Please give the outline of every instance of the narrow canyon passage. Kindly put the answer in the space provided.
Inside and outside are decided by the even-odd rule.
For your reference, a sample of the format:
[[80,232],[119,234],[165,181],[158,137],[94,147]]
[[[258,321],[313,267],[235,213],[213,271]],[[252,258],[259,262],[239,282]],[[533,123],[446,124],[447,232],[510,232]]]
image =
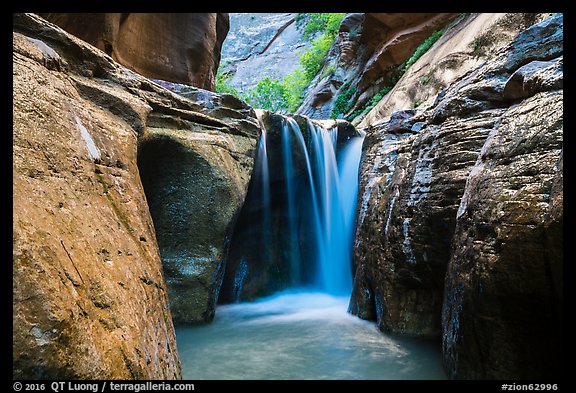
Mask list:
[[[217,307],[215,319],[211,324],[199,327],[176,326],[177,342],[183,367],[183,377],[190,379],[444,379],[439,342],[384,336],[374,323],[361,320],[347,313],[352,286],[352,252],[358,184],[358,171],[364,134],[351,127],[340,131],[337,121],[328,126],[302,117],[287,117],[262,111],[260,118],[265,130],[260,141],[255,166],[256,170],[246,204],[247,225],[241,220],[232,242],[220,301],[227,303]],[[289,288],[265,297],[256,294],[274,292],[270,288]],[[262,279],[262,272],[276,272]],[[258,242],[247,242],[248,237]]]

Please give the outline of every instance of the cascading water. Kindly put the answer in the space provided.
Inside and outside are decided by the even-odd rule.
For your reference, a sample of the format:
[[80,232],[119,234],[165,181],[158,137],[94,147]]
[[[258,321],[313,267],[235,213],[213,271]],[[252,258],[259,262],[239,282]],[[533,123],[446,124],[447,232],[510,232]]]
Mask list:
[[295,118],[267,113],[266,126],[259,144],[252,180],[245,203],[232,236],[220,298],[222,304],[218,306],[213,324],[199,327],[176,327],[177,340],[185,379],[445,379],[438,345],[409,339],[391,338],[381,333],[373,323],[356,318],[346,312],[352,285],[351,263],[358,184],[358,171],[364,137],[351,127],[340,133],[337,122],[327,129],[320,124],[303,117]]
[[338,128],[334,127],[327,131],[309,121],[309,127],[312,132],[313,150],[316,162],[314,174],[315,182],[318,189],[317,195],[320,208],[320,230],[318,236],[318,252],[319,269],[318,280],[320,288],[327,293],[335,295],[350,295],[352,284],[351,263],[354,226],[354,218],[358,186],[358,167],[361,155],[361,150],[363,137],[351,138],[344,147],[342,151],[337,153]]
[[[285,174],[288,199],[290,249],[292,273],[300,279],[300,266],[298,246],[295,240],[299,238],[295,221],[299,219],[295,206],[293,155],[292,148],[299,149],[305,159],[310,191],[308,195],[313,212],[312,217],[307,217],[315,231],[317,272],[313,284],[322,291],[334,295],[350,295],[352,285],[351,256],[354,226],[354,216],[358,183],[358,167],[361,154],[362,138],[356,137],[345,146],[345,151],[340,156],[340,166],[337,161],[337,149],[338,127],[327,130],[310,121],[306,122],[311,136],[311,154],[314,165],[312,165],[301,129],[293,118],[284,118],[282,127],[283,137],[282,138]],[[296,140],[296,144],[291,144],[290,136]],[[344,187],[347,191],[346,196],[341,192]],[[300,282],[297,278],[294,282]]]

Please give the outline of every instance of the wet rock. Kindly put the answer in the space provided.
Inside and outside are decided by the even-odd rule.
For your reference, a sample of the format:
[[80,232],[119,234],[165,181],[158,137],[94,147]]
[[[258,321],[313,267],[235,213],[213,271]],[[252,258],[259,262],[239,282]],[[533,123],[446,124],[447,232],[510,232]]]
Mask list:
[[[354,258],[356,272],[354,289],[349,311],[364,318],[375,318],[381,330],[411,335],[442,337],[445,364],[451,378],[552,378],[561,370],[559,308],[561,303],[561,252],[546,252],[561,245],[562,167],[562,89],[533,88],[529,97],[512,101],[504,97],[505,86],[520,68],[535,61],[548,63],[541,67],[529,67],[523,75],[534,75],[543,70],[557,70],[561,61],[562,36],[551,25],[561,30],[563,16],[559,15],[530,28],[513,40],[490,61],[465,75],[442,93],[432,107],[410,118],[420,131],[414,135],[405,127],[399,135],[388,132],[397,119],[383,119],[367,128],[361,167],[358,218]],[[516,57],[513,62],[519,68],[510,68],[510,53],[522,53],[516,46],[526,43],[528,35],[533,40],[525,53],[529,60]],[[562,80],[556,71],[546,73],[551,81]],[[536,49],[540,40],[547,50]],[[544,83],[536,86],[562,86]],[[559,56],[551,59],[550,52]]]
[[[560,361],[562,348],[560,319],[558,278],[562,276],[561,270],[552,271],[562,256],[555,251],[557,246],[562,247],[562,217],[556,214],[549,215],[551,189],[555,177],[561,176],[561,167],[557,166],[562,147],[563,119],[561,90],[536,94],[506,112],[485,143],[468,179],[458,212],[452,253],[448,267],[443,315],[443,347],[445,364],[450,377],[460,379],[513,379],[554,378],[562,375]],[[553,236],[554,244],[548,242]]]
[[[410,125],[398,127],[398,119],[392,119],[367,130],[360,172],[359,206],[354,259],[356,268],[355,287],[352,295],[350,311],[359,316],[372,314],[352,305],[364,302],[365,293],[371,294],[373,304],[365,307],[375,309],[378,326],[385,331],[418,336],[439,337],[441,332],[440,313],[442,302],[443,285],[459,201],[463,191],[467,176],[499,112],[485,111],[468,118],[466,122],[454,120],[435,125],[426,122],[420,132],[414,135]],[[396,116],[401,119],[406,113]]]
[[178,112],[171,113],[168,109],[177,103],[171,101],[159,102],[155,113],[149,116],[147,129],[139,143],[138,164],[151,213],[155,226],[169,293],[172,313],[175,323],[204,323],[212,321],[224,270],[224,262],[232,230],[247,192],[260,130],[253,110],[244,103],[226,95],[221,95],[189,87],[179,87],[180,96],[193,99],[182,98],[177,101]]
[[503,95],[505,99],[510,99],[514,100],[529,97],[541,91],[557,90],[563,88],[563,58],[562,56],[552,61],[533,61],[521,67],[512,74],[506,83],[504,88]]

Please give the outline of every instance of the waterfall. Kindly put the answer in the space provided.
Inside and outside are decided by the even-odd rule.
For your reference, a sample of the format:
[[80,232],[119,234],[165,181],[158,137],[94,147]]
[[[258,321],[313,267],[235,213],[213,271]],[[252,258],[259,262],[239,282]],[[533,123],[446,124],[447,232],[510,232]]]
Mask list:
[[[339,123],[333,122],[329,128],[302,116],[296,118],[267,113],[267,118],[261,124],[266,126],[258,146],[254,174],[244,207],[232,240],[220,299],[223,303],[245,299],[252,299],[288,288],[304,288],[338,296],[348,296],[352,291],[352,254],[358,183],[358,173],[363,137],[351,125],[339,136]],[[231,291],[226,286],[233,286]]]
[[349,295],[352,288],[352,280],[351,263],[358,184],[358,169],[361,153],[363,138],[357,137],[347,142],[337,154],[338,129],[334,127],[327,131],[315,124],[309,121],[309,127],[312,131],[313,151],[316,161],[314,176],[318,191],[318,204],[321,208],[320,226],[321,230],[318,237],[318,273],[317,277],[319,286],[323,291],[333,295]]

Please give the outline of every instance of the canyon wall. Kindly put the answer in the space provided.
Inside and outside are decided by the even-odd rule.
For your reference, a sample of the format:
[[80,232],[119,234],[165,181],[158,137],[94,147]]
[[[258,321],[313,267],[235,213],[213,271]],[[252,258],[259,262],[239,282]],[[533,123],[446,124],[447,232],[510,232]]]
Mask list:
[[219,65],[221,48],[229,29],[229,16],[225,13],[46,13],[40,15],[49,21],[107,53],[117,62],[142,75],[149,78],[190,85],[209,90],[214,90],[216,73]]
[[[173,92],[116,63],[110,56],[33,14],[14,14],[13,21],[13,332],[13,378],[22,379],[181,379],[181,370],[175,340],[173,317],[179,322],[203,322],[211,320],[219,286],[218,275],[226,248],[226,237],[243,202],[253,164],[253,156],[260,131],[253,109],[229,95],[219,95],[189,86],[169,85]],[[195,241],[195,249],[182,256],[179,241]],[[165,216],[190,218],[186,226],[176,220],[165,228]],[[196,301],[180,301],[182,290],[192,293]]]
[[442,337],[446,367],[451,378],[519,378],[554,377],[560,372],[557,355],[560,347],[561,263],[562,194],[563,86],[563,24],[561,14],[530,27],[497,52],[491,60],[464,74],[439,95],[428,110],[410,109],[393,113],[368,127],[361,166],[358,220],[354,259],[356,273],[350,312],[366,319],[375,319],[382,330],[416,336]]

